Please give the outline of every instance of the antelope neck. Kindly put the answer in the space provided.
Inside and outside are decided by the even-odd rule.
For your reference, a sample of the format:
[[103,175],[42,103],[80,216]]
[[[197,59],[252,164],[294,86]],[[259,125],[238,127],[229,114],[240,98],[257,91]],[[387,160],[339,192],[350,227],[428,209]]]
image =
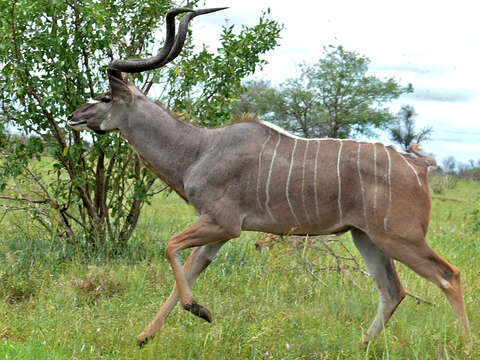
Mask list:
[[187,201],[184,189],[184,182],[191,167],[204,151],[208,143],[207,130],[193,125],[176,118],[158,105],[154,104],[156,109],[139,113],[128,119],[126,126],[120,128],[121,134],[136,151],[144,165],[153,172],[163,181],[170,186]]

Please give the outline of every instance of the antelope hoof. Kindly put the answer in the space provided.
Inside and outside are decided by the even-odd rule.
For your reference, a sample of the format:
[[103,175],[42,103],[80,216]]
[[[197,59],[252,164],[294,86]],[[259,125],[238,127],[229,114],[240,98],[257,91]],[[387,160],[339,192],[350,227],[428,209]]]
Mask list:
[[137,346],[138,344],[139,348],[143,348],[147,343],[151,339],[154,337],[144,335],[146,334],[139,334],[141,335],[137,336]]
[[186,304],[182,306],[184,309],[205,320],[210,323],[212,321],[212,317],[208,309],[199,304],[194,301],[190,304]]
[[376,337],[372,337],[372,336],[367,334],[367,335],[362,336],[361,341],[360,339],[360,344],[365,344],[373,340]]

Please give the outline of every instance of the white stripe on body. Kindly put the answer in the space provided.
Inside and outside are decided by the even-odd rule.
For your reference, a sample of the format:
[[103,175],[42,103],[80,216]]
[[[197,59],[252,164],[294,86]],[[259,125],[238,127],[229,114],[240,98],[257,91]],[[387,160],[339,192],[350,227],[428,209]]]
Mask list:
[[302,185],[301,189],[302,197],[302,202],[307,222],[308,223],[310,223],[310,219],[309,214],[306,207],[305,194],[305,175],[306,161],[308,153],[309,142],[306,142],[306,144],[303,162],[302,169]]
[[338,208],[340,217],[340,221],[343,217],[343,215],[341,203],[341,184],[340,169],[340,165],[341,155],[343,144],[342,140],[337,139],[340,143],[337,160],[337,170],[338,190],[338,198],[337,196]]
[[388,204],[386,214],[384,218],[384,230],[387,231],[388,219],[389,214],[391,209],[392,196],[391,187],[391,159],[390,154],[387,147],[384,144],[384,148],[387,155],[388,161],[388,176],[387,174],[388,184],[389,193],[388,200]]
[[261,150],[259,154],[258,163],[257,185],[256,192],[258,205],[260,209],[260,210],[265,211],[265,209],[262,205],[260,199],[260,194],[259,196],[260,190],[261,171],[262,169],[262,158],[266,145],[270,139],[272,132],[270,128],[269,130],[269,134],[267,138],[263,144]]
[[359,177],[361,190],[362,200],[362,208],[364,217],[364,221],[366,228],[367,232],[368,230],[368,225],[366,209],[365,193],[362,176],[361,174],[360,161],[361,143],[358,144],[357,157],[357,169]]
[[290,133],[284,129],[270,122],[261,120],[259,123],[276,131],[284,135],[294,139],[306,141],[310,142],[315,141],[322,140],[324,141],[339,140],[349,141],[359,143],[378,143],[375,141],[364,140],[350,139],[339,139],[324,137],[326,138],[304,138]]
[[415,169],[407,160],[401,153],[399,153],[400,157],[407,163],[407,165],[411,168],[415,175],[418,183],[420,187],[421,185],[422,187],[422,184],[419,178],[417,171]]
[[291,213],[293,216],[295,220],[296,224],[300,225],[300,223],[298,220],[297,216],[296,216],[292,205],[290,200],[289,193],[289,188],[292,170],[293,169],[294,157],[298,139],[295,139],[291,157],[289,170],[287,178],[286,189],[286,197]]
[[[295,139],[295,145],[298,140],[306,141],[306,147],[310,141],[317,141],[317,147],[315,155],[314,174],[314,186],[315,208],[317,217],[319,217],[318,188],[318,158],[321,141],[338,141],[340,145],[338,151],[337,165],[338,195],[337,200],[340,219],[343,219],[343,213],[341,200],[342,192],[341,186],[342,186],[340,170],[341,158],[343,146],[343,141],[354,142],[360,144],[365,144],[372,143],[373,147],[374,175],[374,182],[375,184],[373,198],[373,207],[374,217],[377,213],[378,191],[378,186],[377,151],[377,145],[382,145],[387,156],[388,166],[387,171],[388,193],[388,200],[387,209],[384,218],[384,229],[387,230],[389,216],[391,211],[392,203],[392,161],[390,151],[385,144],[377,143],[379,142],[360,141],[352,139],[334,139],[330,138],[310,139],[305,139],[291,134],[279,127],[268,122],[262,121],[260,123],[276,131],[279,136],[283,135]],[[269,192],[269,185],[277,148],[280,141],[279,137],[274,153],[267,182],[267,198],[265,207],[271,218],[275,219],[268,206],[270,197]],[[422,185],[418,173],[411,163],[405,158],[401,152],[394,150],[404,160],[414,173],[420,186]],[[304,201],[305,193],[304,194],[305,169],[302,168],[302,200]],[[296,218],[290,202],[289,204],[290,208],[295,218]],[[304,163],[306,164],[305,157],[308,155],[304,155]],[[304,211],[307,206],[304,204]],[[364,207],[366,210],[366,201]],[[309,216],[307,212],[307,220]],[[361,181],[363,184],[363,177]]]
[[265,208],[271,218],[274,222],[277,222],[276,218],[273,215],[271,211],[269,206],[270,196],[269,191],[272,173],[273,168],[275,159],[276,158],[277,150],[281,140],[281,135],[282,134],[278,133],[278,139],[274,149],[274,153],[273,153],[271,162],[268,176],[266,186],[266,195]]

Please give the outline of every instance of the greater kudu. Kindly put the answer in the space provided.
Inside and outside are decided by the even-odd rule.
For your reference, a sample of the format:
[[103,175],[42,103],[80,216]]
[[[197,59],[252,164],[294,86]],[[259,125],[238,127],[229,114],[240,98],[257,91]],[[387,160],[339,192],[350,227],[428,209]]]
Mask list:
[[[187,229],[171,239],[165,252],[173,270],[176,284],[170,296],[157,315],[137,339],[141,345],[160,330],[166,318],[179,299],[185,309],[210,322],[210,312],[194,300],[190,288],[201,272],[208,266],[224,243],[239,236],[243,229],[279,234],[332,234],[351,231],[355,245],[359,250],[378,289],[380,300],[379,311],[367,333],[367,339],[378,335],[406,294],[397,275],[392,258],[400,261],[441,288],[446,295],[464,331],[470,334],[460,281],[460,271],[435,253],[425,242],[431,207],[427,177],[430,160],[420,155],[399,153],[390,146],[351,140],[327,139],[304,139],[294,136],[271,124],[263,122],[244,122],[216,129],[200,128],[178,118],[148,98],[128,81],[124,73],[136,73],[160,67],[174,59],[180,51],[185,39],[188,23],[193,17],[221,9],[192,10],[181,8],[170,11],[167,15],[166,43],[158,55],[148,59],[112,61],[108,68],[110,91],[83,105],[70,116],[68,124],[76,130],[88,129],[101,134],[117,130],[129,142],[145,165],[196,209],[199,219]],[[191,247],[195,248],[182,268],[178,255],[179,251]],[[187,13],[182,19],[175,39],[175,16],[183,12]]]

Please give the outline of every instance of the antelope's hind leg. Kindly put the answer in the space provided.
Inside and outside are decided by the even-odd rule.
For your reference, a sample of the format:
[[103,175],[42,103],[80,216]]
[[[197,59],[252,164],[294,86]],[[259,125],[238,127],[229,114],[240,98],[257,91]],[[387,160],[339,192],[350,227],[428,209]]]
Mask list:
[[376,316],[362,341],[367,341],[376,337],[382,330],[397,307],[406,295],[406,292],[401,284],[394,266],[393,260],[374,244],[367,234],[359,230],[355,229],[351,231],[354,243],[361,254],[367,266],[369,272],[376,285],[378,291],[380,303]]
[[[183,268],[189,287],[191,287],[200,274],[206,269],[213,260],[221,247],[226,242],[219,242],[214,244],[201,246],[194,249],[187,260]],[[155,317],[142,333],[137,336],[137,339],[139,346],[143,346],[147,341],[155,336],[161,329],[166,319],[174,307],[177,303],[179,299],[178,292],[175,284],[167,301],[162,306],[160,310]]]
[[471,336],[467,314],[466,314],[461,282],[460,270],[446,261],[441,257],[421,238],[417,241],[412,241],[412,239],[406,239],[398,237],[388,242],[386,251],[390,252],[392,256],[406,265],[418,274],[434,283],[444,292],[450,303],[454,311],[457,320],[464,334],[471,340]]

